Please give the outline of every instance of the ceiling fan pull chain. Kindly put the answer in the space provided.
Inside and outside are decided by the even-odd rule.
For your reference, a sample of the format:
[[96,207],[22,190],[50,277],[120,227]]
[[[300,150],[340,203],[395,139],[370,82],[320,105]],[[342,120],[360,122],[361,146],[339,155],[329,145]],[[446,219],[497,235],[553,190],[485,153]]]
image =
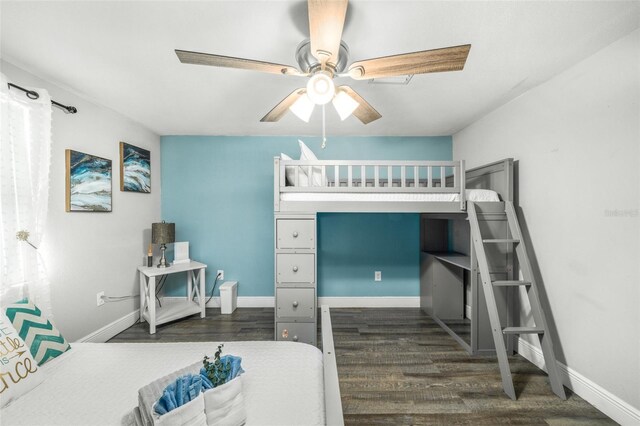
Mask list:
[[325,105],[322,105],[322,137],[323,135],[321,147],[323,149],[325,149],[326,145],[326,131],[325,112]]

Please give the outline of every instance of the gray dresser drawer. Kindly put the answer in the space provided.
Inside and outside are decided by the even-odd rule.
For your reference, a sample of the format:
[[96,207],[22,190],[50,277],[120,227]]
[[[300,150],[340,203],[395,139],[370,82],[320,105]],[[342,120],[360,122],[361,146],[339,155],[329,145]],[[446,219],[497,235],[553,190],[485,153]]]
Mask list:
[[310,283],[315,282],[315,254],[296,254],[278,253],[276,256],[277,282],[290,283]]
[[276,302],[277,300],[276,314],[278,318],[291,318],[303,320],[313,320],[315,317],[315,288],[276,288]]
[[295,341],[315,345],[317,331],[315,323],[277,323],[277,334],[276,336],[278,341]]
[[315,220],[303,219],[278,219],[276,222],[276,233],[277,237],[276,242],[278,249],[293,249],[297,248],[308,249],[315,249]]

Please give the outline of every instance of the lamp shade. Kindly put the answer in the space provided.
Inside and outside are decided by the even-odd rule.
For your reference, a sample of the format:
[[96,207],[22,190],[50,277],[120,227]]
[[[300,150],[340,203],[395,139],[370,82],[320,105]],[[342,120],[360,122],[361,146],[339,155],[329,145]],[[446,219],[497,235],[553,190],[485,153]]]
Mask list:
[[157,244],[166,244],[175,242],[175,223],[167,223],[164,221],[160,223],[152,223],[152,243]]
[[306,94],[300,97],[299,97],[297,101],[288,108],[299,118],[304,121],[308,123],[315,106],[313,102],[309,98]]
[[359,107],[359,103],[351,97],[344,91],[339,91],[333,99],[332,102],[342,121],[348,117]]

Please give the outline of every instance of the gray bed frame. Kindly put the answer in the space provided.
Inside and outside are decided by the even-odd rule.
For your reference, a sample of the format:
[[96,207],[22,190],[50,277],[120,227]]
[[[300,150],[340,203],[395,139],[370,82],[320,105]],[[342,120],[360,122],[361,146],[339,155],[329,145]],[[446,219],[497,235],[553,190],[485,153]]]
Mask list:
[[[274,316],[276,340],[291,340],[316,344],[315,332],[317,321],[313,312],[317,312],[316,274],[317,250],[316,243],[316,215],[320,212],[377,212],[384,213],[395,212],[433,214],[448,217],[465,218],[467,213],[466,189],[488,189],[496,191],[503,201],[512,201],[514,196],[513,181],[513,160],[509,158],[466,171],[464,161],[383,161],[320,160],[312,161],[284,160],[274,157],[274,184],[275,280],[276,307]],[[329,308],[321,306],[325,391],[325,408],[327,425],[343,425],[343,417]],[[301,201],[283,200],[283,195],[296,193],[353,194],[396,194],[407,193],[430,194],[457,194],[457,201]],[[504,202],[476,202],[482,212],[490,215],[504,212]],[[297,280],[305,270],[295,257],[312,259],[304,279]],[[312,295],[312,300],[303,301],[305,292]],[[303,173],[312,178],[304,185]],[[292,182],[287,183],[287,171]]]

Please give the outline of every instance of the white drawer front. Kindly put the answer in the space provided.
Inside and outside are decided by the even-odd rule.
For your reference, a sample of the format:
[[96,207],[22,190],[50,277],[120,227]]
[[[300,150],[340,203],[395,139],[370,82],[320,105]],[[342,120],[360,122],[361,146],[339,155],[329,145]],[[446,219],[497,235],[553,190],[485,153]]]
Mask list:
[[276,253],[277,282],[308,283],[315,282],[315,254],[292,254]]
[[315,248],[315,220],[303,219],[279,219],[276,221],[277,235],[277,249],[292,249],[296,248],[309,249]]
[[278,318],[292,318],[304,320],[311,320],[315,318],[315,288],[278,288],[276,291],[277,302],[276,313]]
[[277,341],[292,341],[306,343],[315,345],[317,331],[314,323],[277,323]]

